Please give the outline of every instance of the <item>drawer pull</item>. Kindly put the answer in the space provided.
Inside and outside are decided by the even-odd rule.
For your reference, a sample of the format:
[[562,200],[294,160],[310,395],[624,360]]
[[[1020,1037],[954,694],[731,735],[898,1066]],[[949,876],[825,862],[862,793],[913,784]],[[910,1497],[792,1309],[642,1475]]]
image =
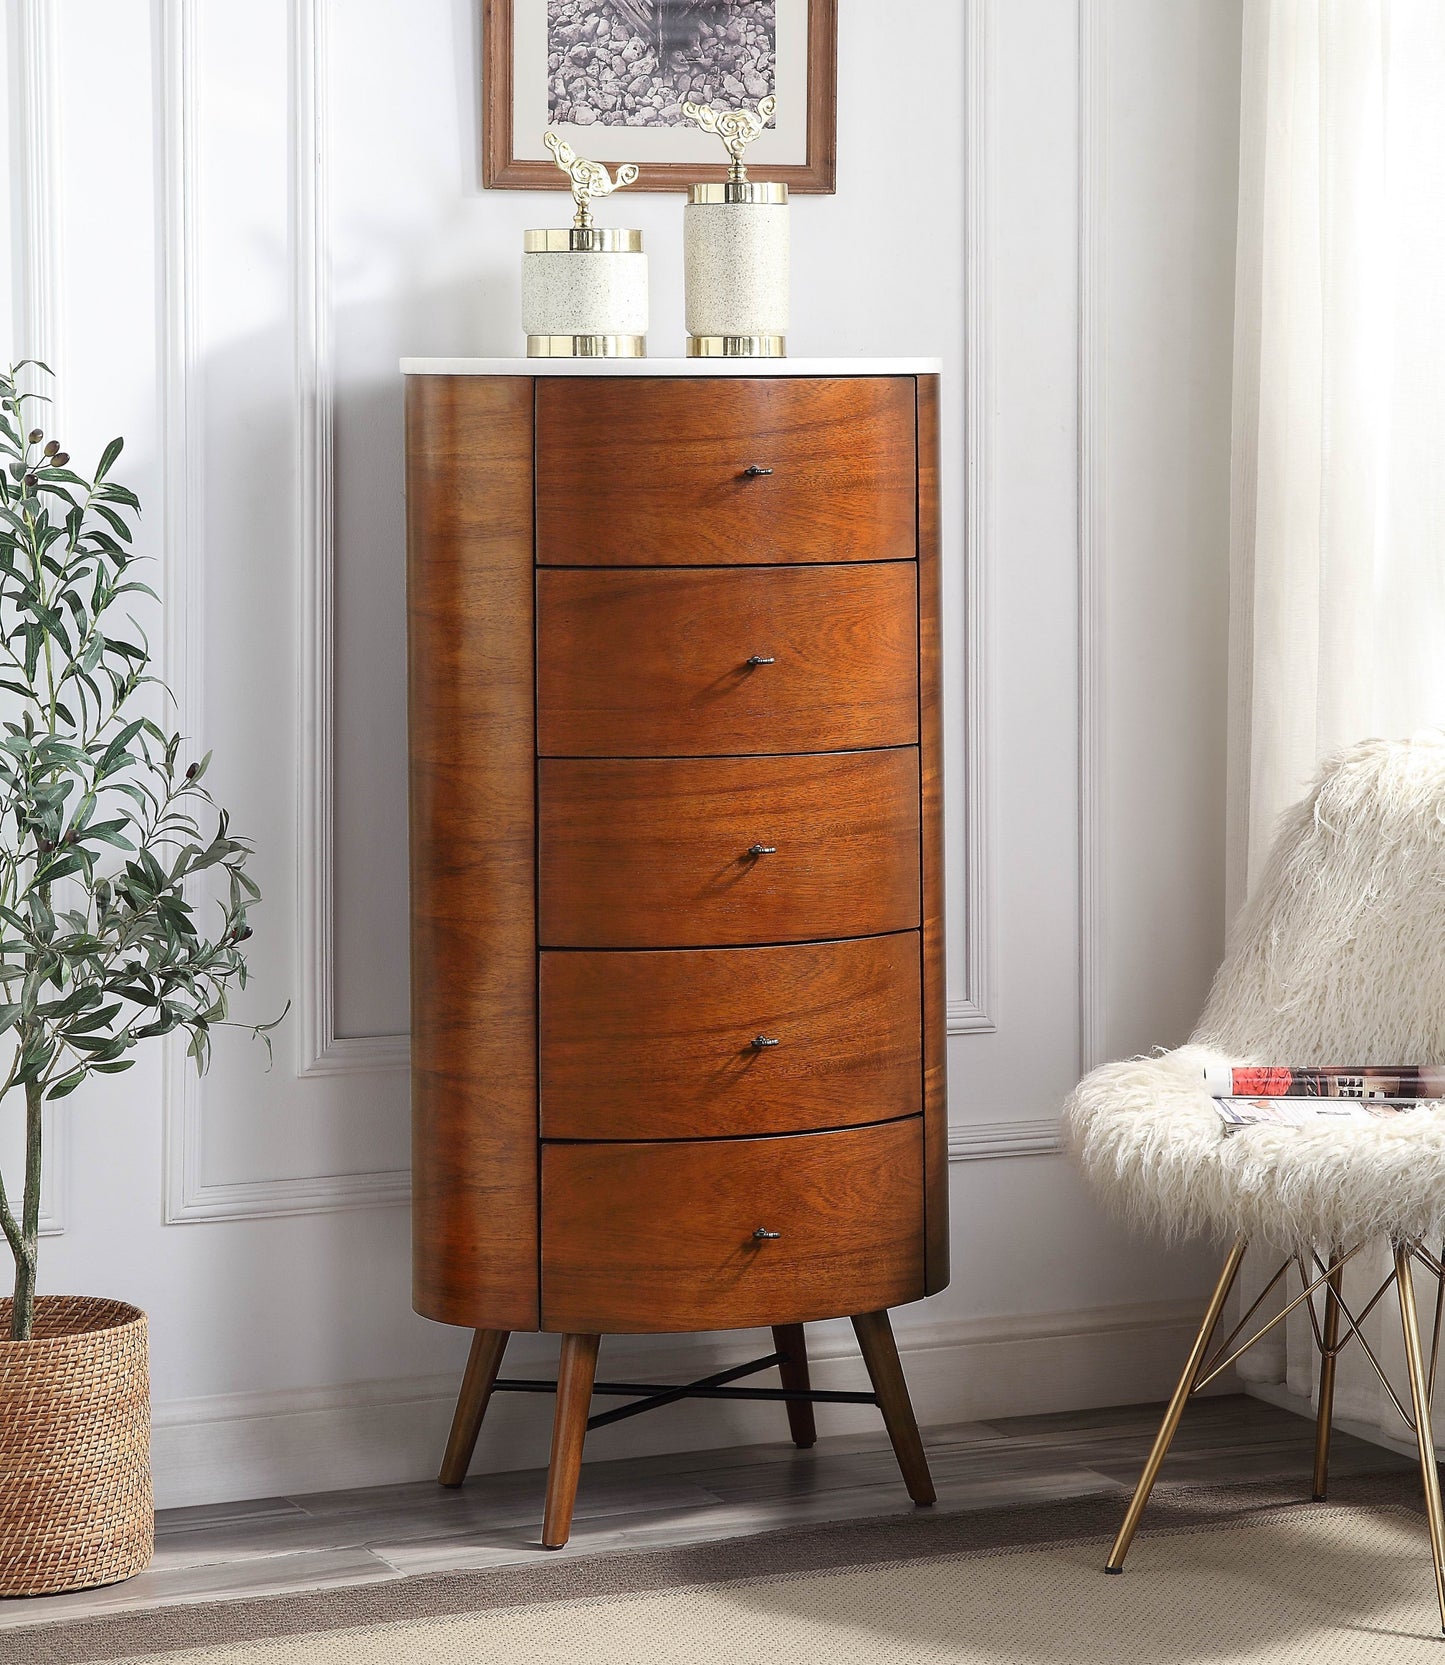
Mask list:
[[759,1051],[777,1046],[781,1043],[778,1038],[759,1034],[750,1041],[751,1048]]
[[771,1240],[778,1240],[781,1236],[781,1232],[768,1230],[760,1227],[755,1229],[752,1235],[754,1240],[758,1241]]
[[755,858],[765,855],[777,853],[777,847],[756,843],[749,847],[746,853],[748,857]]
[[753,478],[771,476],[774,472],[773,468],[754,464],[749,466],[743,471],[744,477]]
[[775,664],[775,657],[768,655],[754,654],[747,659],[746,664],[751,667]]

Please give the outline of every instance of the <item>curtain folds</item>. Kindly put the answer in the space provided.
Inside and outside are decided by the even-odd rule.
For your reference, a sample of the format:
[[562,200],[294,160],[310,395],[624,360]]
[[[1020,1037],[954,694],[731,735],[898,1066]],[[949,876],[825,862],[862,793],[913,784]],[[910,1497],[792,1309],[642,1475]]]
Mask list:
[[[1440,0],[1245,0],[1232,453],[1229,899],[1233,912],[1259,872],[1279,813],[1302,794],[1320,759],[1342,744],[1445,724],[1445,95],[1445,4]],[[1241,1374],[1309,1393],[1315,1365],[1306,1316],[1290,1320],[1288,1340],[1246,1356]],[[1341,1357],[1337,1411],[1401,1436],[1406,1431],[1356,1346]],[[1347,1299],[1366,1298],[1387,1270],[1383,1249],[1360,1256],[1348,1272]],[[1398,1314],[1383,1302],[1371,1324],[1386,1357],[1399,1362]]]

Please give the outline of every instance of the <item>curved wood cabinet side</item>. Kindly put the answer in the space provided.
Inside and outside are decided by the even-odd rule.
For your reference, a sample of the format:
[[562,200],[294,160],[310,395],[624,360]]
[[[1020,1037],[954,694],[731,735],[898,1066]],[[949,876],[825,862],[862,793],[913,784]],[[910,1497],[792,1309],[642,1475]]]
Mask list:
[[939,475],[939,377],[918,377],[918,541],[920,764],[922,801],[923,993],[926,1291],[930,1295],[948,1286],[950,1261],[945,950],[944,822],[942,710],[941,539]]
[[534,1330],[538,1325],[534,798],[532,380],[528,378],[412,376],[407,381],[408,613],[412,961],[413,1295],[416,1311],[443,1322],[494,1329]]

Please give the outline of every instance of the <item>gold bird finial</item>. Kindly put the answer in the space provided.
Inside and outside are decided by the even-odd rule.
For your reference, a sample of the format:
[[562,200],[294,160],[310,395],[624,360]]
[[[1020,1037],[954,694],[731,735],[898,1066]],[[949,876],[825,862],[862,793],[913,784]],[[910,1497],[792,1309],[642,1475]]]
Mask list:
[[685,101],[681,107],[683,115],[705,132],[718,134],[723,138],[731,160],[728,176],[731,183],[747,183],[747,173],[742,159],[745,147],[760,135],[775,112],[777,101],[776,96],[770,95],[760,100],[756,112],[746,109],[719,112],[708,106]]
[[557,167],[571,179],[573,196],[577,206],[573,223],[575,228],[586,229],[594,225],[590,204],[593,198],[607,195],[636,181],[639,171],[635,164],[619,165],[614,178],[603,164],[579,157],[573,148],[554,131],[544,133],[544,146],[551,154]]

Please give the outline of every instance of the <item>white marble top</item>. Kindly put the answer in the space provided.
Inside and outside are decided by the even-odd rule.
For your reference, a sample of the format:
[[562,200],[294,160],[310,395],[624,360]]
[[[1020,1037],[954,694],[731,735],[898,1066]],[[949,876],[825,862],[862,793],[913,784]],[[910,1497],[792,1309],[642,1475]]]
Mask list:
[[672,358],[402,358],[400,366],[402,374],[477,376],[596,376],[673,377],[696,376],[831,376],[920,375],[941,373],[942,360],[934,357],[881,358]]

